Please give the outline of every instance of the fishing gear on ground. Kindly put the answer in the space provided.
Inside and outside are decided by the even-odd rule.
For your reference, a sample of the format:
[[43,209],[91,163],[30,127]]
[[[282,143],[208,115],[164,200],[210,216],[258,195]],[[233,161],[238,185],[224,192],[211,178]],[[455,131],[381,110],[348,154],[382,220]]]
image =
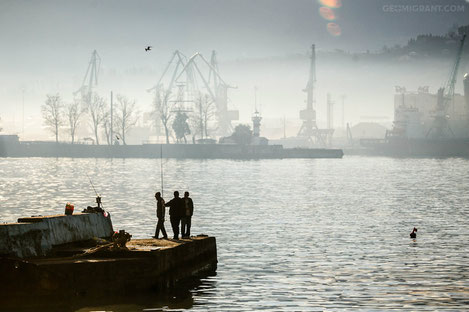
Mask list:
[[105,212],[103,208],[102,207],[101,197],[99,196],[97,196],[96,199],[97,207],[87,206],[87,208],[82,211],[85,213],[103,213]]

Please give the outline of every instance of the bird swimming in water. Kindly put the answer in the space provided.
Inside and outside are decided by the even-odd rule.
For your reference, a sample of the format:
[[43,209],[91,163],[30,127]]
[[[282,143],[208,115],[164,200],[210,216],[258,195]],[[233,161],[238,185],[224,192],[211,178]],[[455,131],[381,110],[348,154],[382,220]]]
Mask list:
[[145,51],[148,51],[146,52],[151,51],[152,47],[153,46],[147,46],[145,49]]
[[412,232],[410,234],[410,238],[416,238],[416,236],[417,228],[414,227]]

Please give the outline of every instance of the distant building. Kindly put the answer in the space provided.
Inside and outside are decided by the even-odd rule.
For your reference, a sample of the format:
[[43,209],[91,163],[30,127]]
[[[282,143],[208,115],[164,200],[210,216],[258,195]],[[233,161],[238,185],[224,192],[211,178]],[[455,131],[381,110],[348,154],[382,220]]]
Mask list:
[[[405,136],[409,138],[425,138],[433,126],[435,126],[434,122],[437,110],[438,95],[429,93],[427,89],[420,88],[418,92],[403,92],[395,95],[394,100],[394,131],[400,132]],[[466,137],[469,135],[468,110],[465,97],[459,94],[455,94],[453,101],[448,100],[446,113],[446,117],[449,127],[454,135],[454,137]]]

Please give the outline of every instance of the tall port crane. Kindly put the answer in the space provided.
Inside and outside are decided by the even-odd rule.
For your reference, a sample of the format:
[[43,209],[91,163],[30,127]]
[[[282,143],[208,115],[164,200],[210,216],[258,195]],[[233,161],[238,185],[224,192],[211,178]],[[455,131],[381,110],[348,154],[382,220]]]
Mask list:
[[303,121],[302,125],[299,131],[297,136],[305,138],[311,143],[325,146],[329,136],[332,136],[333,130],[331,129],[319,129],[317,125],[316,118],[316,112],[314,108],[315,96],[316,70],[316,65],[315,61],[316,57],[315,52],[315,46],[313,43],[312,48],[310,68],[309,79],[307,83],[306,88],[302,91],[307,92],[306,109],[300,111],[300,117]]
[[187,62],[187,58],[184,54],[177,50],[173,53],[173,54],[169,62],[165,68],[156,85],[146,91],[150,92],[159,90],[162,86],[163,81],[166,75],[173,64],[174,64],[174,68],[169,81],[168,86],[167,85],[168,90],[171,90],[178,74],[185,66]]
[[232,129],[231,121],[238,120],[239,118],[239,110],[230,110],[228,107],[228,88],[237,88],[236,86],[232,86],[227,84],[220,77],[218,66],[218,63],[215,51],[212,51],[209,70],[208,79],[209,85],[212,84],[215,97],[216,108],[218,125],[218,133],[223,136],[231,135]]
[[437,105],[432,127],[428,131],[426,137],[441,138],[446,136],[446,131],[450,133],[451,136],[455,136],[454,135],[448,122],[447,111],[451,103],[455,104],[454,103],[454,99],[455,87],[457,79],[457,75],[460,63],[462,53],[466,37],[465,33],[462,38],[456,55],[456,59],[448,79],[444,87],[439,88],[437,95]]
[[163,87],[163,83],[170,67],[175,65],[166,87],[169,92],[174,88],[178,88],[175,92],[177,101],[180,105],[179,110],[184,109],[181,104],[187,102],[194,103],[197,96],[201,94],[201,88],[205,89],[210,98],[216,105],[216,111],[218,127],[218,131],[220,135],[227,135],[231,133],[231,120],[237,120],[239,115],[238,111],[228,110],[228,101],[227,92],[228,88],[237,88],[227,84],[220,76],[216,59],[216,55],[214,51],[212,53],[211,62],[207,61],[202,54],[196,53],[188,59],[180,52],[175,51],[169,63],[155,86],[147,91],[156,91]]

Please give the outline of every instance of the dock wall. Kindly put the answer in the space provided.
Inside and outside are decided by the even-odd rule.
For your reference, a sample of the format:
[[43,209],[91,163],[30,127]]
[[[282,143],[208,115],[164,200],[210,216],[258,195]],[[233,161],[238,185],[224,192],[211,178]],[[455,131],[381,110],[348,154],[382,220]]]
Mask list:
[[61,215],[57,216],[20,218],[18,223],[4,224],[0,224],[0,255],[16,256],[20,258],[44,256],[51,250],[53,246],[79,241],[91,239],[94,237],[111,237],[113,230],[110,216],[106,217],[99,213],[79,213],[69,216]]
[[160,158],[162,153],[164,158],[190,159],[271,159],[294,158],[341,158],[343,154],[342,150],[326,149],[286,149],[281,145],[248,145],[226,144],[154,144],[132,145],[97,145],[75,144],[48,142],[32,142],[2,143],[0,140],[0,157],[61,157],[84,158]]
[[[49,306],[52,302],[56,312],[58,307],[67,307],[60,311],[77,311],[88,303],[96,301],[100,304],[114,304],[127,296],[144,294],[153,297],[172,289],[178,291],[185,288],[196,280],[214,273],[217,267],[217,250],[215,237],[193,237],[180,242],[175,246],[151,250],[142,250],[138,248],[139,242],[132,241],[128,242],[129,248],[76,257],[46,258],[19,260],[0,257],[0,272],[2,279],[0,286],[0,294],[1,310],[9,311],[20,306],[26,311],[37,311],[38,307]],[[159,240],[153,240],[156,244]]]

